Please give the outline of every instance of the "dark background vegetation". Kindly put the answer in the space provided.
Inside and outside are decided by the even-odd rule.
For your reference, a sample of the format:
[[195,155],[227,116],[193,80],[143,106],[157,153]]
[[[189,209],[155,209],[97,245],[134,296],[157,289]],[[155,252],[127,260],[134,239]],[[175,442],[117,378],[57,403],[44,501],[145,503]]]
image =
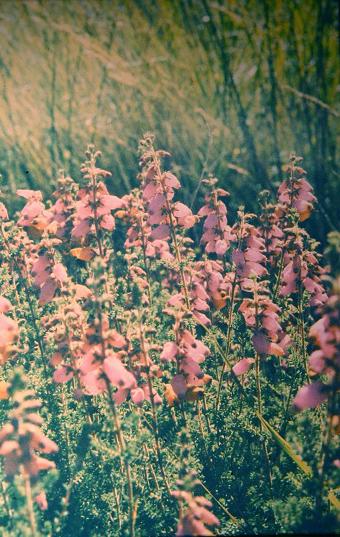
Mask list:
[[17,187],[41,188],[47,194],[52,192],[59,168],[63,168],[77,180],[85,148],[90,141],[103,151],[102,165],[113,171],[112,188],[120,195],[135,184],[138,169],[137,142],[146,130],[156,134],[158,144],[173,153],[173,166],[185,186],[186,202],[190,203],[200,178],[210,173],[219,177],[222,185],[232,192],[234,206],[245,204],[251,211],[261,188],[273,189],[282,177],[282,167],[292,151],[304,157],[304,163],[319,200],[318,210],[311,224],[319,239],[336,226],[339,175],[336,165],[336,129],[339,119],[336,103],[338,84],[338,3],[334,0],[131,0],[117,1],[84,0],[32,1],[0,0],[0,168],[3,192],[14,193]]

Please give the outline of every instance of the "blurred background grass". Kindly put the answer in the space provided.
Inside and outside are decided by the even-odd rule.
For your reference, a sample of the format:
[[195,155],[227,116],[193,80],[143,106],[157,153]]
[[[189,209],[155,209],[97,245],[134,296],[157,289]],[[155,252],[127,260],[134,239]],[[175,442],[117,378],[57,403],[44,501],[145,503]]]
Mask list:
[[3,176],[2,187],[13,201],[16,187],[40,188],[48,194],[52,192],[59,168],[63,168],[77,180],[85,148],[90,141],[103,151],[102,165],[113,171],[112,188],[120,195],[136,183],[138,139],[148,130],[156,135],[158,144],[174,154],[173,166],[185,186],[184,196],[189,205],[200,178],[209,173],[217,174],[222,185],[232,192],[235,205],[244,203],[251,210],[261,189],[275,187],[282,175],[282,168],[292,150],[301,155],[320,202],[313,224],[320,238],[337,224],[339,174],[336,165],[336,130],[339,119],[336,103],[339,80],[337,18],[338,3],[334,0],[76,0],[33,1],[0,0],[0,172]]

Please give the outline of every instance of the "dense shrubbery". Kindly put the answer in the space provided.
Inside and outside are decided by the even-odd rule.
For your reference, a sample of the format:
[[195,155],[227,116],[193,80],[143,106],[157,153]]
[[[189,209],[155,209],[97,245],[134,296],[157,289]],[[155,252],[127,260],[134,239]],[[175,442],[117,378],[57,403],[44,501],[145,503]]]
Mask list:
[[335,454],[335,435],[339,427],[335,396],[339,381],[339,284],[331,280],[317,250],[317,245],[302,225],[317,203],[298,158],[292,156],[275,200],[266,192],[261,193],[258,216],[240,208],[233,223],[227,218],[226,193],[213,177],[202,181],[206,201],[196,216],[180,199],[180,183],[173,173],[163,168],[170,155],[165,151],[155,149],[152,137],[147,135],[140,143],[140,187],[121,198],[109,193],[105,181],[110,173],[98,167],[99,153],[90,147],[82,168],[81,186],[61,173],[53,201],[44,203],[39,191],[18,190],[26,202],[18,217],[9,218],[4,204],[0,204],[1,243],[0,296],[1,419],[0,446],[2,480],[0,522],[2,535],[170,535],[244,534],[333,531],[336,523],[336,475],[339,464]]

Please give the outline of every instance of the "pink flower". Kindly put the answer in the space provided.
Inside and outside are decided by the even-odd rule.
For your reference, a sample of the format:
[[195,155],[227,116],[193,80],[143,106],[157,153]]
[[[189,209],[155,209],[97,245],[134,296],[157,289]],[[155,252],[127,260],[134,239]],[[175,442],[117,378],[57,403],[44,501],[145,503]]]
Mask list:
[[292,159],[287,171],[290,173],[290,177],[280,185],[278,192],[278,198],[284,207],[291,208],[289,207],[295,208],[299,215],[301,222],[309,218],[313,208],[313,203],[317,200],[313,194],[313,188],[304,177],[297,178],[296,175],[303,176],[306,172],[302,168],[295,166],[296,159]]
[[145,394],[142,388],[136,388],[131,390],[131,399],[137,406],[141,406],[143,403],[145,399]]
[[0,297],[0,362],[1,366],[6,362],[10,355],[13,345],[17,339],[19,334],[19,329],[16,321],[5,315],[8,311],[10,309],[11,305],[9,301],[3,297]]
[[50,454],[58,451],[58,446],[43,433],[40,428],[42,420],[36,413],[36,409],[40,407],[40,402],[34,399],[34,395],[31,390],[26,390],[19,388],[17,384],[13,384],[12,389],[14,393],[12,395],[14,404],[9,416],[11,423],[4,425],[0,432],[0,454],[5,458],[4,467],[5,473],[9,476],[13,476],[21,472],[22,470],[30,476],[35,477],[43,470],[48,470],[55,467],[55,463],[35,454],[35,450],[46,454]]
[[40,493],[36,495],[34,499],[38,506],[39,506],[40,510],[45,511],[48,509],[48,504],[46,496],[46,492],[42,491]]
[[4,297],[0,296],[0,313],[8,313],[12,307],[12,306],[9,300]]
[[[208,510],[212,507],[212,503],[202,496],[196,496],[189,490],[180,490],[172,491],[171,493],[179,502],[181,507],[180,512],[180,516],[176,533],[176,537],[195,536],[200,536],[204,537],[213,535],[211,531],[205,526],[218,526],[220,523],[216,516]],[[186,477],[185,484],[188,480]]]
[[7,220],[8,218],[8,213],[6,208],[4,204],[0,202],[0,220]]
[[65,383],[72,379],[74,375],[72,368],[64,366],[63,366],[59,368],[54,372],[53,377],[54,382],[59,383]]
[[252,363],[256,361],[252,358],[244,358],[239,361],[233,366],[232,370],[236,376],[240,376],[246,373],[249,369]]
[[170,361],[174,360],[178,352],[178,348],[175,342],[168,342],[164,344],[163,350],[159,358],[163,361]]
[[170,238],[170,228],[168,224],[162,224],[155,228],[154,228],[150,235],[152,239],[166,239]]
[[122,388],[130,390],[136,387],[136,380],[132,373],[127,370],[119,359],[112,357],[104,359],[103,369],[108,378],[112,384],[118,388]]
[[[227,209],[224,203],[218,198],[229,194],[225,191],[214,187],[211,192],[205,196],[205,204],[198,213],[198,217],[206,217],[203,227],[204,232],[202,236],[201,241],[205,246],[206,253],[216,253],[217,255],[222,257],[230,247],[230,242],[233,238],[230,227],[227,223]],[[214,185],[215,180],[210,181],[211,185]]]
[[300,410],[310,408],[314,408],[319,405],[327,399],[327,393],[325,389],[325,385],[320,382],[315,382],[315,383],[304,386],[300,389],[294,399],[293,404]]
[[187,390],[187,386],[186,381],[184,376],[180,374],[173,376],[173,378],[171,384],[174,391],[179,397],[184,397],[185,394]]

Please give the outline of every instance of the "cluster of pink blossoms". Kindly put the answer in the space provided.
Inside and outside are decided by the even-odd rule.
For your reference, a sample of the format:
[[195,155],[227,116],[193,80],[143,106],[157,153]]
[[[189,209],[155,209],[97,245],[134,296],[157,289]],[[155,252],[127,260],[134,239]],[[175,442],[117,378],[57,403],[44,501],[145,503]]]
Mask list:
[[40,191],[26,190],[19,189],[16,194],[28,200],[21,211],[19,219],[17,223],[25,228],[34,228],[38,233],[42,233],[48,226],[51,220],[51,214],[45,207],[42,201],[42,194]]
[[322,304],[328,299],[322,283],[322,278],[326,272],[326,269],[320,266],[317,253],[308,249],[305,242],[308,242],[308,235],[304,230],[294,227],[286,230],[287,236],[283,260],[284,266],[282,273],[280,293],[281,296],[286,296],[306,290],[310,296],[309,302],[311,306],[318,306]]
[[[317,381],[302,387],[297,394],[294,400],[294,405],[299,409],[314,408],[329,398],[339,390],[340,386],[340,354],[339,350],[340,338],[340,301],[339,282],[336,282],[334,292],[322,307],[320,312],[322,316],[310,329],[309,336],[317,348],[310,354],[309,363],[310,372],[314,377],[324,375],[328,378],[327,384],[321,381]],[[336,412],[335,408],[330,408],[330,412]]]
[[184,398],[188,390],[195,386],[203,386],[208,381],[207,377],[201,369],[200,365],[210,353],[210,351],[207,346],[193,336],[191,332],[182,326],[184,314],[179,310],[167,311],[175,317],[174,331],[176,337],[175,341],[165,343],[160,357],[163,362],[174,362],[177,367],[177,373],[173,378],[171,384],[173,391],[179,399]]
[[50,454],[58,451],[58,446],[41,431],[40,427],[43,421],[36,411],[42,404],[34,398],[34,392],[30,390],[21,389],[16,389],[13,395],[13,409],[10,413],[10,422],[4,425],[0,432],[0,454],[5,458],[4,469],[7,476],[11,477],[23,470],[25,474],[31,478],[36,479],[40,471],[55,468],[55,463],[36,454],[37,453]]
[[[227,206],[218,198],[230,195],[228,192],[220,188],[212,188],[210,192],[205,197],[205,205],[199,210],[198,215],[200,217],[206,217],[203,226],[203,234],[200,241],[205,245],[205,251],[208,253],[215,253],[219,256],[223,256],[230,247],[230,242],[234,237],[227,223]],[[218,180],[214,179],[209,180],[209,185],[213,187]]]
[[316,199],[313,193],[313,188],[305,178],[306,171],[302,168],[295,165],[300,159],[296,157],[292,157],[291,161],[287,168],[290,177],[287,180],[283,181],[278,190],[278,199],[284,209],[291,208],[295,209],[299,215],[300,221],[303,221],[309,218],[313,208],[313,204],[316,200]]
[[271,355],[280,356],[284,355],[287,348],[290,343],[290,338],[283,331],[279,322],[279,316],[280,308],[272,302],[266,293],[266,282],[258,282],[254,280],[248,280],[246,290],[252,293],[252,298],[247,298],[243,300],[239,309],[243,316],[247,325],[252,329],[254,333],[252,339],[255,350],[261,355]]
[[18,326],[15,320],[6,315],[10,311],[12,307],[11,303],[4,297],[0,295],[0,365],[3,365],[7,360],[11,352],[13,346],[18,336],[19,332]]
[[195,496],[191,493],[186,491],[173,491],[172,494],[178,501],[185,504],[185,508],[181,510],[176,535],[177,537],[194,536],[210,536],[215,535],[206,526],[215,526],[220,524],[218,518],[209,510],[212,506],[212,503],[203,496]]
[[122,200],[116,196],[110,195],[104,182],[100,178],[109,177],[111,173],[96,166],[96,160],[101,153],[95,152],[90,149],[88,153],[89,160],[84,163],[82,170],[84,179],[88,179],[88,184],[77,193],[78,200],[75,205],[74,226],[71,234],[74,239],[84,239],[88,234],[98,233],[98,228],[103,230],[112,231],[115,226],[115,219],[111,213],[114,210],[120,209],[123,204]]
[[[182,478],[177,481],[177,490],[172,491],[171,495],[178,501],[180,509],[176,537],[195,536],[212,536],[213,534],[207,526],[220,526],[220,521],[210,510],[212,506],[211,502],[203,496],[199,496],[195,494],[195,486],[200,484],[196,477],[196,472],[186,470]],[[187,448],[184,448],[183,452],[184,462],[185,466],[187,462],[185,456]]]
[[149,220],[149,216],[146,210],[145,203],[140,190],[135,190],[123,197],[124,208],[120,212],[120,216],[126,219],[129,225],[126,235],[125,247],[130,250],[141,247],[146,257],[151,258],[158,258],[168,260],[173,259],[167,240],[157,239],[150,239],[152,229]]
[[31,273],[34,279],[34,285],[40,289],[39,302],[42,305],[48,303],[53,299],[57,289],[61,288],[67,281],[68,277],[66,269],[62,263],[55,261],[55,257],[53,253],[54,247],[61,243],[60,239],[43,239],[40,243],[38,249],[38,256],[32,266]]
[[73,225],[73,219],[75,210],[76,198],[79,188],[78,184],[70,177],[62,175],[58,178],[57,189],[53,194],[54,198],[57,198],[55,202],[49,210],[52,220],[56,225],[56,231],[55,233],[58,238],[65,240],[69,240]]
[[180,202],[173,202],[175,191],[181,187],[180,183],[176,176],[168,171],[162,172],[160,168],[160,158],[170,155],[167,152],[154,150],[151,140],[146,140],[146,146],[140,162],[143,167],[143,170],[140,175],[141,186],[143,193],[143,198],[147,204],[148,222],[153,227],[150,236],[151,239],[156,240],[169,239],[174,232],[174,227],[185,228],[191,228],[197,220],[190,209],[184,204]]
[[266,261],[265,250],[265,243],[258,229],[246,221],[251,215],[245,215],[240,212],[240,222],[233,227],[236,236],[237,246],[232,253],[232,261],[234,262],[236,274],[241,286],[241,287],[246,286],[249,279],[254,277],[261,278],[268,273],[265,265]]
[[[201,284],[204,288],[210,300],[218,311],[226,305],[227,299],[231,298],[233,285],[235,284],[235,272],[224,269],[222,262],[218,260],[207,260],[203,261],[197,261],[195,265]],[[238,291],[239,286],[236,286],[235,297]]]

